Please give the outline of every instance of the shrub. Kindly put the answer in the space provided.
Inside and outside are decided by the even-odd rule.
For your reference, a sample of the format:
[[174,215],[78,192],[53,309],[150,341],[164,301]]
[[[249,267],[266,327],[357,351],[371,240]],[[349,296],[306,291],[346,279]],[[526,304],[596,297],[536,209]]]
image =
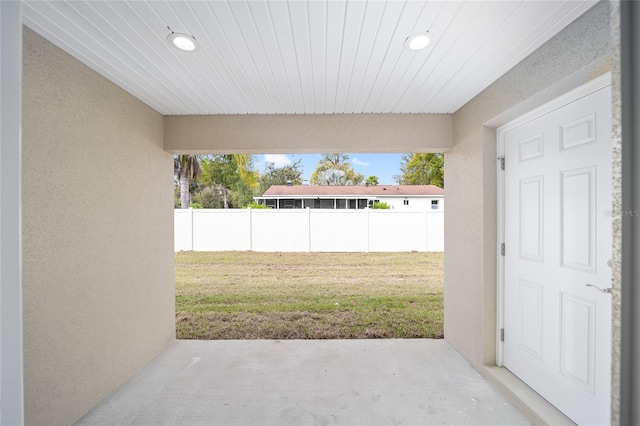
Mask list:
[[385,202],[374,202],[372,206],[369,208],[376,209],[391,209],[391,206]]
[[247,208],[256,209],[269,209],[271,208],[263,204],[259,204],[254,201],[254,202],[248,204],[247,207]]

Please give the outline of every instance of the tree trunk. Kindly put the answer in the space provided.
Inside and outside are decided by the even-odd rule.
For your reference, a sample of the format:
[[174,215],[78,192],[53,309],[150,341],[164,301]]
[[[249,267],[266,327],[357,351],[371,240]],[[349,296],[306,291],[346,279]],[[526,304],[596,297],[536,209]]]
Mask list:
[[223,188],[224,206],[225,209],[228,209],[229,207],[227,195],[227,189],[225,188]]
[[180,173],[180,189],[181,209],[185,209],[189,208],[189,180],[185,173]]

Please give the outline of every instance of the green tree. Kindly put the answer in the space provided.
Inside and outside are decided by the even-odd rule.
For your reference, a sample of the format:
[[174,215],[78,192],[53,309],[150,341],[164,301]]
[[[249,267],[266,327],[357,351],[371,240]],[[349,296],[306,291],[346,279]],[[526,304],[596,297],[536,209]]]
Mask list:
[[201,170],[199,162],[200,160],[198,155],[176,155],[174,158],[174,174],[179,182],[180,194],[181,208],[185,209],[189,207],[190,197],[190,181],[196,179],[200,174]]
[[346,154],[340,153],[332,153],[328,154],[324,153],[322,156],[310,178],[310,183],[316,185],[360,185],[364,180],[364,175],[354,171],[348,161],[350,157]]
[[201,192],[201,204],[208,206],[217,201],[218,207],[243,207],[253,201],[254,190],[258,185],[258,174],[253,168],[253,159],[251,155],[230,154],[228,155],[213,155],[201,160],[201,169],[200,182],[208,189]]
[[265,168],[264,172],[260,177],[260,193],[263,194],[267,189],[273,185],[286,185],[289,181],[293,185],[298,185],[302,184],[302,180],[303,170],[301,164],[301,160],[299,160],[294,163],[289,165],[277,168],[275,167],[274,163],[268,163]]
[[204,186],[197,192],[195,192],[192,198],[192,203],[196,203],[200,205],[204,208],[223,208],[222,193],[215,188],[210,186]]
[[368,186],[375,186],[379,184],[379,181],[377,176],[370,176],[366,178],[365,183]]
[[400,167],[401,176],[394,176],[398,184],[411,185],[435,185],[444,188],[444,154],[438,153],[415,153],[403,155]]

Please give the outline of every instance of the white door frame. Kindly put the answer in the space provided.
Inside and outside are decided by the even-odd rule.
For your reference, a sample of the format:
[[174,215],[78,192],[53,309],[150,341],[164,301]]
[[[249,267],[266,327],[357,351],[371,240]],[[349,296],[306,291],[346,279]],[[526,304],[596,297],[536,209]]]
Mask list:
[[496,365],[502,367],[503,363],[504,346],[501,340],[501,332],[504,328],[505,304],[505,287],[504,283],[505,269],[505,259],[502,253],[502,245],[505,240],[505,175],[502,169],[502,161],[505,152],[504,137],[506,132],[558,109],[568,104],[591,94],[612,84],[612,78],[611,73],[607,73],[565,94],[502,126],[497,129],[497,164],[496,168],[497,178],[497,274],[497,293]]
[[21,233],[21,131],[22,21],[22,5],[20,1],[0,1],[0,190],[0,425],[19,425],[24,423],[23,392],[22,307]]

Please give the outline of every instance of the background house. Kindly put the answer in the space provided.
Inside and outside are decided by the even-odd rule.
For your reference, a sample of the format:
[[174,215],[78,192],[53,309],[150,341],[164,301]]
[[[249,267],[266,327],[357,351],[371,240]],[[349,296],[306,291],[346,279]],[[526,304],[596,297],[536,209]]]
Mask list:
[[377,202],[386,202],[392,209],[417,211],[432,210],[442,211],[444,207],[444,190],[434,185],[391,185],[359,186],[349,185],[345,186],[305,185],[272,185],[261,197],[254,197],[257,203],[278,209],[305,208],[318,209],[363,209],[372,205]]

